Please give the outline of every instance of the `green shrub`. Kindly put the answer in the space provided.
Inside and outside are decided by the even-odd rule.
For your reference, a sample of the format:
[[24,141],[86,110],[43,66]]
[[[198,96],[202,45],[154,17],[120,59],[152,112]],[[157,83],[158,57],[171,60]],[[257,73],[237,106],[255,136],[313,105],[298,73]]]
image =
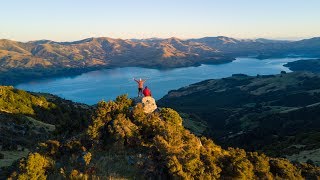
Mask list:
[[19,180],[37,180],[46,179],[47,175],[46,174],[47,169],[51,167],[53,165],[52,164],[48,158],[43,156],[38,153],[30,153],[26,161],[21,161],[20,166],[20,173],[18,177]]
[[182,125],[182,119],[178,113],[174,110],[170,108],[162,108],[160,112],[161,116],[163,119],[165,121],[173,123],[176,125]]

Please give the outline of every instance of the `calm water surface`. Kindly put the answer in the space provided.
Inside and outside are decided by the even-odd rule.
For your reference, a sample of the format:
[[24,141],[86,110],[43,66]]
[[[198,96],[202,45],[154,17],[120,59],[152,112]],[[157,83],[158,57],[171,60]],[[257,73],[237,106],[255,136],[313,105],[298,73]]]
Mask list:
[[16,88],[22,89],[35,92],[44,92],[54,94],[67,99],[88,104],[95,104],[102,99],[105,100],[116,99],[114,98],[121,94],[128,94],[131,98],[137,95],[137,86],[132,77],[138,78],[140,77],[148,79],[145,84],[150,88],[155,98],[158,99],[164,96],[170,90],[177,89],[184,86],[207,79],[220,78],[231,76],[232,74],[241,73],[251,75],[258,75],[278,74],[283,70],[289,72],[291,71],[282,65],[286,63],[302,59],[300,58],[287,58],[260,60],[253,58],[237,58],[236,60],[228,64],[214,65],[203,65],[196,67],[179,68],[170,70],[161,70],[133,67],[110,69],[96,71],[85,73],[81,75],[73,77],[66,77],[54,78],[45,80],[33,81],[17,85]]

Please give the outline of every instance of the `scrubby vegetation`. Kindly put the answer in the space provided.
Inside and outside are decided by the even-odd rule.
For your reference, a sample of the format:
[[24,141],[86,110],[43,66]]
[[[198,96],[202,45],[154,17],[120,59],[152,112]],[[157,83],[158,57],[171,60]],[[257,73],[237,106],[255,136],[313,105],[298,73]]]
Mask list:
[[23,123],[23,121],[28,121],[28,118],[31,118],[41,122],[57,126],[56,130],[60,133],[63,132],[64,134],[73,133],[74,130],[78,131],[82,129],[87,126],[88,120],[91,114],[92,107],[83,104],[79,104],[66,100],[60,98],[49,94],[39,94],[33,93],[33,94],[20,90],[16,89],[11,86],[0,86],[0,113],[10,115],[15,117],[21,121],[18,125]]
[[[252,76],[237,74],[231,77],[214,80],[207,80],[173,91],[157,102],[159,106],[168,106],[184,114],[184,116],[195,117],[206,122],[207,128],[202,134],[215,139],[217,143],[225,147],[231,146],[243,148],[249,151],[259,151],[271,156],[284,157],[307,150],[314,150],[320,148],[319,138],[320,122],[319,116],[320,110],[320,75],[311,73],[283,73],[278,75]],[[320,165],[319,161],[313,158],[313,155],[306,155],[304,162],[309,159]],[[197,129],[193,127],[189,129]]]
[[[52,140],[40,144],[37,151],[32,153],[26,158],[17,163],[15,171],[9,173],[10,178],[17,179],[45,178],[52,179],[66,178],[75,179],[98,178],[104,179],[121,178],[139,179],[143,178],[190,179],[299,179],[308,178],[315,179],[320,177],[320,168],[305,164],[293,164],[285,159],[271,158],[256,152],[252,153],[236,148],[223,149],[211,140],[204,137],[199,138],[183,127],[181,118],[177,112],[169,108],[163,108],[150,114],[144,113],[141,103],[133,107],[132,101],[125,96],[119,96],[115,101],[105,102],[99,102],[88,128],[81,134],[62,141]],[[34,166],[37,161],[38,166]]]
[[[33,151],[36,147],[38,143],[53,138],[61,140],[66,139],[83,131],[88,125],[88,121],[91,115],[93,107],[81,104],[74,103],[49,94],[30,93],[7,86],[0,86],[0,154],[3,156],[0,159],[0,167],[4,167],[10,165],[19,158],[26,156],[29,151]],[[0,169],[0,179],[2,179],[2,174]]]

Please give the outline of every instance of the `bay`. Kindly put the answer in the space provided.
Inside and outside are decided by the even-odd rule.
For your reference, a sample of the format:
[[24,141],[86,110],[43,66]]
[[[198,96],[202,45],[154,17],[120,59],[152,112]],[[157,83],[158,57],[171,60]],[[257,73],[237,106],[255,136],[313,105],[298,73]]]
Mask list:
[[285,63],[308,58],[282,58],[261,60],[253,58],[238,58],[234,61],[226,64],[212,65],[203,65],[196,67],[189,67],[166,70],[162,70],[134,67],[107,69],[89,72],[73,77],[62,77],[43,80],[36,80],[16,85],[15,87],[21,89],[34,92],[41,92],[54,94],[67,99],[77,102],[85,103],[91,105],[96,103],[101,100],[111,100],[122,94],[128,94],[129,97],[135,97],[137,94],[137,84],[133,80],[133,78],[142,78],[147,80],[145,84],[147,86],[151,89],[153,96],[157,99],[161,98],[171,90],[177,89],[187,85],[208,79],[214,79],[228,77],[234,74],[245,74],[254,76],[258,74],[263,75],[278,74],[282,71],[291,72],[288,68],[283,66]]

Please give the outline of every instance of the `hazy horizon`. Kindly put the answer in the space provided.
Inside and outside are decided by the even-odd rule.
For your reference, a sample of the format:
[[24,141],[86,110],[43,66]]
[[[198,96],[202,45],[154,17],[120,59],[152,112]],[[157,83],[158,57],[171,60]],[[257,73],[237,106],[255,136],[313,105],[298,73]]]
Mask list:
[[108,38],[115,39],[132,40],[140,40],[149,39],[153,39],[157,38],[158,39],[162,39],[177,38],[183,40],[194,39],[203,38],[214,37],[218,37],[222,36],[223,37],[227,37],[236,39],[240,40],[244,40],[248,39],[252,40],[257,39],[263,39],[285,41],[297,41],[305,39],[308,39],[316,37],[320,37],[320,36],[305,37],[301,37],[275,38],[256,37],[248,38],[240,38],[228,36],[221,35],[217,36],[212,35],[214,36],[195,37],[188,38],[172,37],[161,37],[163,38],[156,37],[138,38],[122,38],[118,37],[118,38],[107,36],[103,36],[87,37],[79,39],[62,40],[44,39],[35,39],[23,41],[12,39],[4,38],[0,38],[0,40],[6,39],[4,40],[10,40],[20,42],[26,43],[24,42],[40,41],[49,40],[47,41],[62,42],[70,42],[79,41],[92,38]]
[[106,37],[126,39],[166,38],[175,37],[182,39],[222,36],[231,37],[239,39],[252,39],[261,38],[283,40],[297,40],[320,36],[320,24],[316,22],[320,16],[318,9],[320,6],[320,1],[316,0],[303,1],[299,0],[272,0],[263,2],[259,2],[248,0],[228,0],[224,1],[212,0],[201,0],[197,1],[185,0],[168,1],[170,0],[156,1],[143,0],[137,1],[124,0],[118,1],[104,1],[94,0],[90,1],[82,0],[69,0],[45,1],[37,0],[23,1],[14,0],[2,2],[2,11],[0,11],[0,16],[4,17],[0,23],[0,39],[8,39],[22,42],[45,39],[59,42],[68,41],[74,41],[94,37]]

